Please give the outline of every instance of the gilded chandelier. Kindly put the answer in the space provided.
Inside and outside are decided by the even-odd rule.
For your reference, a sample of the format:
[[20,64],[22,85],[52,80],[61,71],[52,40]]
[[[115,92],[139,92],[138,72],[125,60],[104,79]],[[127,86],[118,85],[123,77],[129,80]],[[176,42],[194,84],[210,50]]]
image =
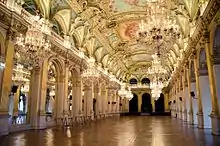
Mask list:
[[32,65],[38,66],[42,58],[46,56],[50,50],[51,45],[49,41],[47,39],[46,41],[46,36],[48,33],[48,26],[44,26],[47,24],[45,23],[38,23],[44,21],[40,21],[40,17],[39,16],[35,16],[32,24],[28,29],[25,36],[24,37],[21,33],[20,35],[17,39],[16,43],[19,47],[17,50],[17,52],[23,56],[23,59],[28,62]]

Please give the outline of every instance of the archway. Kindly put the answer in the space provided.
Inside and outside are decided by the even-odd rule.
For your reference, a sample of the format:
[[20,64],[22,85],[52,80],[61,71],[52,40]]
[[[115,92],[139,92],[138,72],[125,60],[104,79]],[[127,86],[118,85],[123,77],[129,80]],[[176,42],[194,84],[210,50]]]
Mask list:
[[141,80],[141,84],[146,84],[146,85],[150,84],[150,80],[148,78],[144,78]]
[[59,122],[58,120],[61,120],[61,116],[63,115],[63,103],[63,97],[62,99],[63,93],[63,84],[59,84],[64,81],[63,75],[63,71],[62,64],[59,60],[53,57],[52,57],[48,59],[47,76],[47,85],[45,105],[46,117],[46,121],[48,122],[52,122],[56,120]]
[[145,92],[142,96],[142,100],[141,111],[143,113],[152,113],[152,109],[151,98],[150,94],[146,93]]
[[164,113],[165,111],[164,100],[164,96],[161,92],[159,99],[155,101],[155,112],[160,113]]
[[137,113],[138,111],[138,96],[136,94],[132,94],[135,96],[129,101],[129,112],[132,113]]
[[129,84],[137,84],[137,79],[133,78],[132,79],[131,78],[129,82],[131,83]]

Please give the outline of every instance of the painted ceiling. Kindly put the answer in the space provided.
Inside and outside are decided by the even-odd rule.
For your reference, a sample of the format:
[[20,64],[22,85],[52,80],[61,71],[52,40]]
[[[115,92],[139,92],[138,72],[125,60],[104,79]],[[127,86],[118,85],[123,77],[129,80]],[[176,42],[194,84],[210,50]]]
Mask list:
[[162,27],[165,23],[170,21],[178,27],[178,32],[181,37],[173,41],[164,39],[159,45],[162,60],[162,64],[168,71],[167,80],[178,62],[182,57],[187,44],[188,39],[195,29],[195,25],[199,15],[202,15],[204,8],[207,4],[209,0],[79,0],[24,0],[23,8],[35,15],[37,10],[43,17],[49,20],[52,25],[52,29],[62,37],[70,36],[70,39],[76,48],[84,51],[88,57],[94,57],[98,65],[100,65],[115,75],[118,79],[127,80],[132,77],[140,78],[143,76],[147,76],[147,68],[151,66],[152,55],[158,52],[158,44],[152,41],[152,36],[148,36],[148,39],[137,37],[137,32],[140,31],[140,25],[143,19],[148,24],[152,24],[157,23],[157,26]]

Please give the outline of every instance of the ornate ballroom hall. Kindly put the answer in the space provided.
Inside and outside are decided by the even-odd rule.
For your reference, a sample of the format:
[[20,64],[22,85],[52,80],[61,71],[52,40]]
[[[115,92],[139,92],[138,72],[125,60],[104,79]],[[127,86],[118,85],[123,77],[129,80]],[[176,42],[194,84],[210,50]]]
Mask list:
[[39,146],[57,146],[64,145],[97,146],[107,145],[111,146],[144,145],[161,146],[184,145],[193,146],[197,145],[202,146],[220,145],[220,40],[220,0],[0,0],[0,145],[5,146]]

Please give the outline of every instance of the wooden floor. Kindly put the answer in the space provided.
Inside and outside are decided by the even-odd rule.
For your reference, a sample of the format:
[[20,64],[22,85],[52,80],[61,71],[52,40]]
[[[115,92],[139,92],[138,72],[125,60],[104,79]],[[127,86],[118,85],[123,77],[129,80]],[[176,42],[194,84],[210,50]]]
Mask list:
[[220,146],[220,137],[211,135],[209,130],[200,130],[177,120],[169,117],[163,117],[155,116],[157,117],[143,116],[135,116],[133,117],[127,117],[115,118],[99,121],[97,121],[83,127],[73,128],[55,128],[44,130],[37,131],[33,130],[16,133],[0,138],[0,146]]

